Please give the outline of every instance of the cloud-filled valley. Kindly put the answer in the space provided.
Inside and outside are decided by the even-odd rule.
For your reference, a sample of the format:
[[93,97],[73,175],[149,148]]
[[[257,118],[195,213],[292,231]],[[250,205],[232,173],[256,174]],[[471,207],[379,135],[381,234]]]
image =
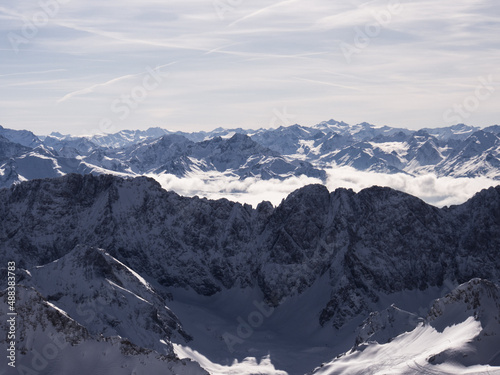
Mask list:
[[430,204],[441,207],[462,203],[484,188],[497,185],[500,178],[500,127],[495,125],[483,129],[461,124],[443,128],[414,131],[402,128],[381,127],[366,123],[351,125],[330,119],[311,127],[295,126],[255,130],[249,129],[218,129],[208,132],[174,132],[159,128],[129,131],[83,137],[54,133],[48,136],[37,136],[31,132],[1,128],[0,182],[3,187],[33,178],[54,177],[71,173],[113,174],[124,178],[144,175],[154,178],[165,188],[186,196],[198,196],[213,199],[225,198],[255,206],[264,199],[276,206],[292,191],[309,184],[323,184],[331,190],[348,187],[356,192],[374,185],[390,187],[418,197]]
[[[327,174],[326,185],[330,191],[339,188],[345,188],[352,189],[356,192],[374,185],[390,187],[418,197],[428,203],[439,207],[459,204],[463,203],[481,190],[489,187],[498,185],[499,181],[484,177],[466,178],[438,177],[434,175],[418,176],[412,176],[405,174],[386,174],[374,172],[359,171],[351,167],[334,167],[326,170]],[[323,183],[318,179],[304,176],[287,178],[285,181],[277,179],[263,180],[254,178],[240,179],[220,173],[213,174],[199,173],[193,173],[181,178],[171,174],[149,175],[155,179],[167,190],[172,190],[181,195],[205,197],[211,199],[225,198],[232,201],[250,204],[254,206],[263,201],[269,201],[276,206],[289,194],[300,187],[310,184]]]

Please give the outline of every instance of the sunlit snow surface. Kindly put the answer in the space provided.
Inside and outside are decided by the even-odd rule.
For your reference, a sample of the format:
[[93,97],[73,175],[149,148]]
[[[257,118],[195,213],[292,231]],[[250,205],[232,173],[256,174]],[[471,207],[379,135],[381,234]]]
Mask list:
[[[354,374],[462,374],[479,374],[500,375],[500,367],[476,365],[483,363],[496,363],[494,346],[498,343],[497,337],[500,333],[497,319],[485,316],[496,316],[496,306],[483,297],[484,311],[478,313],[479,321],[471,316],[466,303],[450,299],[446,308],[442,301],[439,305],[441,313],[447,311],[435,321],[415,322],[416,329],[410,328],[406,333],[404,321],[393,320],[390,324],[396,331],[403,332],[386,344],[370,341],[350,350],[354,340],[353,334],[357,325],[345,326],[341,330],[319,329],[312,314],[308,315],[307,307],[318,303],[324,292],[325,285],[320,281],[305,294],[304,299],[294,298],[274,310],[272,316],[264,320],[262,325],[256,328],[254,334],[236,347],[237,351],[230,354],[221,338],[224,331],[234,333],[237,323],[235,316],[246,317],[252,307],[244,305],[259,295],[254,291],[246,290],[226,292],[218,295],[209,303],[203,298],[175,293],[176,297],[170,304],[174,312],[181,315],[188,331],[194,334],[194,341],[184,344],[174,344],[174,350],[179,357],[195,360],[206,370],[212,374],[267,374],[271,375],[294,374],[312,374],[315,366],[324,363],[322,367],[317,367],[313,375]],[[418,306],[428,305],[422,301],[440,293],[437,289],[424,292],[414,291],[381,296],[380,305],[386,305],[389,300],[398,300],[403,307],[413,310]],[[343,350],[335,341],[345,343]],[[380,328],[390,333],[391,327]],[[420,313],[427,315],[426,309],[420,309]],[[346,353],[336,359],[337,353]],[[320,342],[324,343],[320,349]]]
[[225,375],[247,375],[251,374],[274,375],[288,375],[285,371],[276,370],[269,356],[264,357],[259,361],[251,357],[246,358],[240,362],[236,360],[230,365],[222,365],[211,362],[208,358],[186,346],[182,346],[174,343],[174,350],[179,358],[189,358],[194,360],[200,364],[207,371],[212,374]]
[[[421,374],[446,374],[453,375],[460,374],[464,375],[481,374],[496,375],[500,374],[500,369],[489,366],[463,366],[459,361],[433,365],[432,361],[434,356],[445,351],[456,351],[462,353],[468,353],[468,344],[481,332],[481,324],[472,317],[462,323],[446,328],[443,332],[439,332],[431,326],[421,323],[415,330],[402,334],[388,344],[380,345],[376,343],[363,344],[358,350],[350,352],[315,370],[313,375],[353,375],[358,374],[369,375],[381,375],[396,374],[400,375]],[[222,365],[212,362],[206,357],[187,346],[174,344],[174,349],[179,358],[189,358],[196,361],[206,370],[212,374],[245,375],[251,374],[286,375],[287,372],[276,369],[268,356],[259,360],[249,357],[240,362],[236,360],[230,365]]]
[[[451,375],[460,374],[487,374],[496,375],[500,374],[500,369],[487,366],[476,366],[464,367],[459,361],[433,365],[431,363],[434,356],[444,351],[458,351],[465,354],[468,350],[468,343],[476,337],[481,331],[481,324],[470,316],[465,322],[448,327],[441,333],[429,325],[420,324],[415,330],[401,335],[389,343],[382,345],[375,343],[366,344],[358,350],[347,354],[317,369],[313,374],[317,375],[366,374],[378,375],[387,374],[447,374]],[[474,354],[480,356],[480,352]]]

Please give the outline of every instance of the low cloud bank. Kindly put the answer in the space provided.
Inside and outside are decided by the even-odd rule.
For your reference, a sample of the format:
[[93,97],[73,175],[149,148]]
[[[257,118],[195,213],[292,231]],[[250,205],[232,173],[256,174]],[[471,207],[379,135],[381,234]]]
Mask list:
[[339,187],[352,188],[355,192],[374,185],[390,187],[397,190],[402,191],[417,197],[432,205],[440,207],[454,205],[463,203],[469,199],[475,194],[483,189],[493,186],[500,185],[500,181],[484,177],[468,178],[438,177],[432,174],[417,176],[412,176],[401,173],[397,174],[384,174],[380,173],[359,171],[349,167],[341,167],[327,170],[328,177],[326,186],[332,191]]
[[291,177],[285,180],[272,179],[270,180],[262,180],[255,178],[247,178],[241,181],[238,177],[230,176],[220,173],[194,173],[182,178],[170,174],[154,175],[149,175],[160,183],[164,189],[174,191],[181,195],[205,197],[211,199],[227,198],[228,200],[251,204],[254,207],[262,201],[270,201],[273,205],[277,205],[293,191],[308,184],[322,183],[321,180],[304,176],[296,177]]
[[[432,174],[414,177],[406,174],[387,174],[359,171],[350,167],[340,167],[327,170],[327,176],[326,186],[331,192],[337,188],[350,188],[357,192],[363,189],[374,185],[390,187],[417,197],[430,204],[440,207],[463,203],[481,190],[493,186],[500,185],[500,181],[493,180],[486,177],[468,178],[437,177]],[[226,198],[233,201],[250,204],[255,207],[259,203],[265,200],[269,201],[276,206],[293,191],[308,184],[323,183],[318,179],[303,176],[297,177],[291,177],[285,180],[272,179],[268,180],[262,180],[255,178],[248,178],[240,181],[238,177],[223,174],[210,172],[211,173],[193,173],[183,178],[168,174],[152,175],[166,190],[172,190],[183,196],[197,196],[212,199]]]

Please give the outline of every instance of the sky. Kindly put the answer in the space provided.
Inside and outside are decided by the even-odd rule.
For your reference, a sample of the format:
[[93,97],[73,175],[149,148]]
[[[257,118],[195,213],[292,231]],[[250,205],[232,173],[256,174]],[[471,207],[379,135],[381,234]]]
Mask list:
[[173,130],[192,131],[239,127],[248,128],[275,127],[297,123],[308,126],[331,119],[354,124],[361,122],[409,128],[438,127],[462,123],[483,127],[500,123],[498,109],[500,102],[500,3],[496,0],[377,0],[373,1],[353,0],[182,0],[102,1],[53,0],[25,1],[3,0],[0,6],[0,126],[16,129],[28,129],[40,135],[54,131],[73,134],[113,133],[123,129],[145,129],[156,126]]

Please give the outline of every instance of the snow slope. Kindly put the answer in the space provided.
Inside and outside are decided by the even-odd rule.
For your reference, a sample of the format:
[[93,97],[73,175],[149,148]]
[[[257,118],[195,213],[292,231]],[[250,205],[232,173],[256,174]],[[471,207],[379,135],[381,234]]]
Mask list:
[[107,336],[121,336],[138,346],[155,350],[166,355],[173,355],[173,349],[170,344],[171,337],[176,334],[184,343],[191,338],[182,330],[178,319],[165,304],[168,303],[168,295],[161,295],[138,274],[102,250],[90,247],[77,246],[71,252],[49,264],[28,270],[22,282],[35,288],[50,302],[55,304],[73,317],[78,322],[83,325],[93,334],[103,334]]
[[[425,321],[419,322],[417,328],[404,332],[404,327],[408,321],[397,322],[393,320],[391,325],[378,326],[379,334],[388,335],[396,324],[404,333],[394,336],[387,342],[370,341],[362,344],[330,362],[324,364],[312,373],[316,375],[351,374],[470,374],[500,374],[500,287],[490,282],[479,279],[474,279],[469,282],[461,285],[444,297],[435,301],[431,308]],[[409,322],[415,322],[410,318]]]
[[[1,369],[6,375],[23,374],[58,375],[66,374],[83,375],[93,374],[100,375],[121,375],[126,374],[149,375],[198,375],[207,374],[198,364],[187,360],[179,360],[173,356],[161,355],[154,351],[138,347],[119,337],[106,337],[90,334],[86,328],[76,322],[65,312],[44,299],[36,290],[18,284],[16,291],[16,309],[17,313],[16,368],[6,366],[4,354],[2,356]],[[0,292],[0,312],[2,316],[7,316],[7,292]],[[7,332],[7,324],[6,319],[2,319],[0,326],[1,332]],[[6,347],[6,340],[2,337],[2,348]]]

